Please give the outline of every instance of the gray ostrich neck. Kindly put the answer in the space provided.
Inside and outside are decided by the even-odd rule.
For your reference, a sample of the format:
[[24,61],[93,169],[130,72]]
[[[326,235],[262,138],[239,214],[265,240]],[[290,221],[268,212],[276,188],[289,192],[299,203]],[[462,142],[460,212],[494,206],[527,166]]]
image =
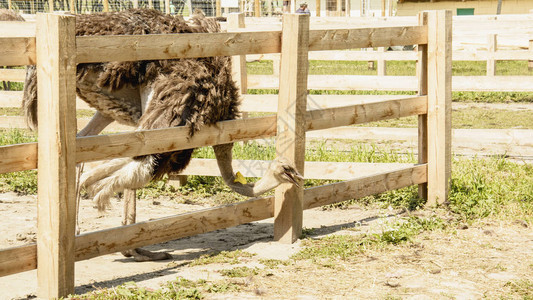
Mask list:
[[221,145],[213,146],[214,151],[221,174],[226,184],[234,191],[242,195],[249,197],[257,197],[275,188],[280,185],[279,181],[269,168],[261,179],[254,183],[242,184],[238,182],[235,182],[235,177],[232,166],[232,150],[233,144],[225,144]]

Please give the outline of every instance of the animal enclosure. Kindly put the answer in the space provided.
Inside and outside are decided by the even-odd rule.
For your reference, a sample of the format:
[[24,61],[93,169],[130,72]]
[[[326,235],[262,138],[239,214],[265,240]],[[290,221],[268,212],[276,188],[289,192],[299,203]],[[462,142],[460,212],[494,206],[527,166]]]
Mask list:
[[[74,292],[74,262],[111,253],[274,217],[274,239],[284,242],[292,242],[301,235],[302,210],[419,184],[419,194],[428,200],[429,207],[444,202],[447,196],[451,165],[451,11],[432,11],[420,14],[418,26],[310,30],[309,16],[286,14],[281,31],[127,36],[75,36],[75,17],[48,13],[38,15],[36,34],[1,37],[0,65],[19,65],[36,64],[39,81],[39,119],[48,121],[39,125],[39,147],[34,143],[0,147],[1,158],[0,169],[4,173],[38,168],[38,243],[0,250],[0,277],[37,268],[40,297],[62,297]],[[75,236],[75,171],[76,163],[157,153],[271,137],[276,137],[277,154],[294,161],[299,171],[306,177],[313,177],[311,165],[304,162],[305,146],[305,132],[406,116],[419,115],[419,163],[385,172],[309,189],[285,184],[277,188],[275,197],[256,198],[233,204]],[[281,53],[279,90],[277,115],[221,122],[214,126],[203,128],[190,139],[188,127],[180,127],[76,138],[76,99],[75,94],[76,64],[107,61],[128,61],[223,56],[238,56],[264,53]],[[418,96],[413,97],[311,110],[307,110],[308,59],[309,51],[316,51],[409,45],[418,44]],[[10,24],[15,32],[23,32],[24,24]],[[343,168],[344,163],[329,163],[329,168]],[[347,179],[345,171],[342,176],[337,173],[333,179]]]

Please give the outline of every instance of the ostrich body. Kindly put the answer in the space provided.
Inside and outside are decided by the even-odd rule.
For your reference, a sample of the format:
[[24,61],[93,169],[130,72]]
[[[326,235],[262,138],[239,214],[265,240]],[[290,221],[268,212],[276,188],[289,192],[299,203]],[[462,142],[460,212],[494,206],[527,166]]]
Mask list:
[[[179,126],[188,126],[191,138],[202,126],[212,125],[219,121],[232,120],[239,117],[240,94],[231,76],[231,62],[229,57],[211,57],[207,58],[79,64],[77,68],[77,78],[76,89],[77,95],[97,111],[87,126],[79,132],[78,136],[96,135],[113,121],[134,126],[139,130]],[[188,165],[194,149],[109,160],[81,175],[80,185],[93,195],[99,210],[104,210],[110,203],[110,199],[116,192],[144,187],[151,179],[157,179],[170,172],[180,172]],[[220,32],[220,26],[214,19],[206,18],[200,13],[195,13],[187,23],[183,18],[166,15],[151,9],[134,9],[129,11],[83,15],[76,15],[76,35],[116,35]],[[237,182],[231,165],[233,144],[213,146],[220,171],[225,182],[233,191],[253,198],[284,183],[298,183],[302,178],[290,162],[282,158],[275,159],[263,178],[254,184]],[[23,101],[23,108],[29,128],[35,129],[37,125],[37,96],[35,67],[31,66],[27,68]],[[152,255],[147,250],[137,249],[124,255],[134,255],[136,261],[171,258],[167,255]]]

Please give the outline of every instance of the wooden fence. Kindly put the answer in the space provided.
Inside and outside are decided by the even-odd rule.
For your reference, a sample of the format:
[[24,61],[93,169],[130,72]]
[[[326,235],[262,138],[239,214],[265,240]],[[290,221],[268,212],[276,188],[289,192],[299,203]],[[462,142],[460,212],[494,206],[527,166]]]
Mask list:
[[[166,241],[273,217],[275,240],[292,242],[301,235],[302,210],[419,184],[419,194],[427,199],[430,206],[444,202],[447,196],[451,167],[451,11],[432,11],[420,14],[418,25],[398,27],[309,30],[309,16],[285,14],[282,30],[265,32],[126,36],[75,36],[75,17],[48,13],[38,15],[36,35],[0,38],[0,65],[23,65],[36,62],[38,78],[39,119],[48,121],[39,124],[39,147],[34,143],[4,146],[0,148],[0,169],[2,173],[38,168],[38,243],[0,250],[0,277],[37,268],[39,297],[63,297],[74,291],[74,262],[119,251]],[[277,153],[293,160],[301,173],[308,177],[305,161],[305,132],[406,116],[419,115],[419,164],[398,167],[393,170],[308,189],[285,184],[277,188],[275,197],[256,198],[233,204],[75,236],[75,165],[82,162],[141,155],[276,136]],[[76,64],[120,60],[143,60],[254,54],[282,53],[277,115],[221,122],[201,130],[190,139],[187,127],[180,127],[76,138],[75,95]],[[309,51],[337,50],[367,46],[380,47],[419,44],[419,95],[414,97],[312,110],[306,108]],[[327,163],[331,168],[358,167],[341,163]],[[345,175],[334,179],[346,179],[348,172],[339,171]]]

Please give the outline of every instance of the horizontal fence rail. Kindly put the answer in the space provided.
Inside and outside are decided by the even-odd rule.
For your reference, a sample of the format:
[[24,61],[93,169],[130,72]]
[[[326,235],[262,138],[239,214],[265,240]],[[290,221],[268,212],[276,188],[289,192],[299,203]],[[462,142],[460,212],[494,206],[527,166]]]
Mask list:
[[[150,60],[162,59],[189,58],[215,56],[224,56],[267,53],[279,53],[281,49],[281,31],[273,32],[227,33],[215,33],[209,34],[199,33],[168,35],[97,36],[82,36],[76,37],[77,52],[77,63],[113,61]],[[410,26],[397,28],[391,27],[330,30],[315,30],[309,32],[309,51],[332,50],[354,48],[423,44],[427,43],[427,28],[423,26]],[[0,65],[11,66],[35,64],[35,37],[17,37],[15,38],[1,38],[8,45],[0,48]]]
[[[204,128],[193,136],[189,137],[190,129],[186,126],[163,129],[149,130],[115,134],[77,138],[76,163],[83,162],[167,152],[239,141],[244,141],[272,137],[276,135],[276,115],[271,116],[219,122],[215,125]],[[341,126],[345,126],[427,113],[427,96],[419,96],[410,98],[332,108],[308,111],[306,116],[307,130],[318,130]],[[0,167],[1,173],[33,169],[37,167],[37,148],[36,143],[24,144],[0,147],[0,153],[3,158]],[[148,139],[152,143],[145,143]]]

